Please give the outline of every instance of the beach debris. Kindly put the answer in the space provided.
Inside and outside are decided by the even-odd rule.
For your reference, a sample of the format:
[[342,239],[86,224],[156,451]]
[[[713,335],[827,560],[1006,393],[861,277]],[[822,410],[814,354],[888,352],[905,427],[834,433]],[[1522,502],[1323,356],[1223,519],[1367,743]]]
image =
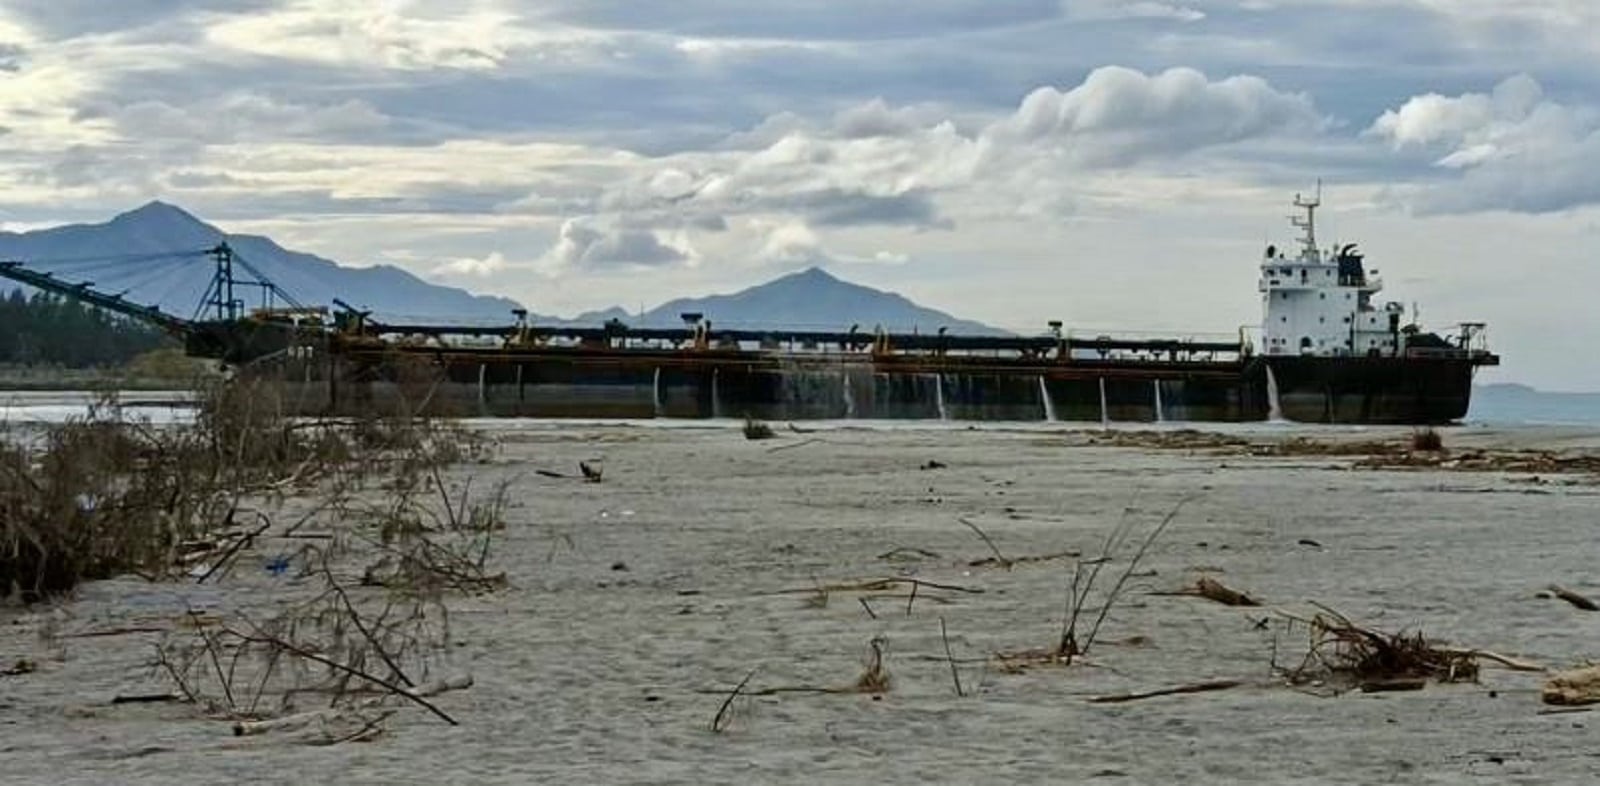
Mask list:
[[1193,586],[1168,594],[1201,597],[1224,605],[1238,607],[1256,607],[1261,605],[1259,601],[1245,593],[1231,588],[1208,576],[1201,576]]
[[880,695],[888,692],[891,686],[891,678],[884,665],[883,648],[887,641],[880,636],[869,640],[869,652],[864,670],[852,686],[857,693]]
[[823,440],[816,438],[809,438],[801,441],[785,444],[776,445],[767,449],[767,452],[772,453],[788,450],[815,444],[821,444]]
[[710,724],[710,730],[714,733],[720,733],[726,730],[732,719],[732,708],[735,701],[741,694],[759,669],[759,667],[751,670],[728,694],[719,707]]
[[[993,553],[993,563],[998,565],[1008,570],[1012,567],[1013,562],[1005,557],[987,533],[966,517],[959,517],[958,521],[976,534]],[[970,564],[979,564],[975,562]]]
[[1123,693],[1091,697],[1088,701],[1092,703],[1123,703],[1165,696],[1217,691],[1237,687],[1245,683],[1238,680],[1220,679],[1141,692]]
[[579,461],[579,468],[583,478],[586,482],[595,483],[601,482],[603,477],[603,467],[599,462]]
[[746,418],[742,430],[743,434],[747,440],[762,440],[775,438],[776,434],[770,426],[764,422],[750,418]]
[[1558,585],[1553,584],[1548,587],[1548,591],[1555,597],[1567,602],[1577,608],[1586,611],[1600,611],[1600,606],[1584,595]]
[[898,547],[877,555],[876,559],[892,562],[913,562],[925,559],[940,559],[940,554],[925,549],[910,547]]
[[165,703],[182,701],[182,696],[169,692],[164,693],[144,694],[120,694],[112,697],[111,704],[116,705],[136,703]]
[[1421,452],[1444,452],[1442,436],[1431,426],[1413,431],[1411,438],[1411,450]]
[[1600,665],[1592,665],[1559,672],[1552,674],[1543,687],[1540,697],[1545,704],[1564,706],[1580,706],[1600,703]]
[[1366,692],[1418,689],[1429,680],[1441,682],[1475,682],[1479,672],[1479,651],[1435,645],[1421,633],[1388,633],[1359,625],[1338,612],[1319,606],[1319,611],[1308,619],[1280,611],[1290,622],[1304,624],[1309,630],[1308,648],[1299,665],[1280,672],[1292,685],[1317,687],[1331,695],[1358,688]]
[[1120,430],[1104,432],[1086,432],[1081,435],[1087,445],[1196,451],[1203,450],[1213,455],[1238,455],[1258,457],[1347,457],[1355,459],[1353,466],[1362,469],[1434,469],[1447,471],[1525,473],[1542,475],[1563,474],[1600,475],[1600,454],[1592,450],[1508,449],[1467,449],[1445,450],[1441,438],[1437,447],[1433,447],[1439,432],[1425,429],[1405,438],[1383,439],[1319,439],[1303,436],[1261,439],[1204,432],[1188,429],[1173,431]]
[[949,666],[955,691],[958,698],[965,695],[960,679],[959,671],[950,646],[945,618],[939,617],[941,637],[947,661]]
[[1324,546],[1319,542],[1313,539],[1307,538],[1302,538],[1297,541],[1297,544],[1313,548],[1321,549]]
[[811,587],[780,590],[773,594],[810,594],[818,592],[883,592],[895,590],[898,585],[917,586],[932,590],[940,590],[971,594],[983,594],[985,589],[924,580],[910,577],[890,577],[883,578],[815,585]]
[[1122,516],[1108,534],[1097,557],[1079,560],[1075,565],[1066,595],[1061,632],[1055,644],[1048,648],[997,652],[993,658],[997,668],[1008,673],[1018,673],[1040,666],[1069,666],[1078,658],[1088,654],[1112,608],[1117,604],[1128,581],[1136,572],[1142,559],[1193,497],[1188,496],[1179,500],[1167,514],[1145,534],[1110,588],[1101,593],[1098,606],[1091,606],[1091,597],[1102,570],[1118,558],[1135,531],[1135,524],[1131,518],[1132,508],[1124,508]]
[[710,730],[714,733],[721,733],[727,729],[732,719],[733,707],[737,699],[743,696],[773,696],[783,694],[824,694],[828,695],[861,694],[870,695],[875,700],[879,699],[891,689],[892,679],[885,665],[884,651],[888,641],[879,635],[869,640],[869,648],[862,673],[849,685],[827,686],[792,685],[750,689],[749,684],[759,668],[753,669],[730,691],[725,696],[710,724]]

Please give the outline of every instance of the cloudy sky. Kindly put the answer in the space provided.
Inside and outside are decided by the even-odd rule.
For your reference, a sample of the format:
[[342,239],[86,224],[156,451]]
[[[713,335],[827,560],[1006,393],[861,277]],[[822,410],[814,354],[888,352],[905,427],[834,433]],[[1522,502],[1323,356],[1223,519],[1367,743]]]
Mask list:
[[675,296],[732,290],[810,265],[968,317],[1031,333],[1054,317],[1081,331],[1141,330],[1227,333],[1260,319],[1255,269],[1264,243],[1289,241],[1288,200],[1324,181],[1324,241],[1361,242],[1395,300],[1419,303],[1425,324],[1485,319],[1506,364],[1483,379],[1600,391],[1600,67],[1600,2],[1592,0],[791,0],[436,0],[0,0],[0,229],[101,219],[159,197],[231,230],[269,234],[286,245],[354,264],[393,263],[434,281],[515,297],[543,314],[654,305]]

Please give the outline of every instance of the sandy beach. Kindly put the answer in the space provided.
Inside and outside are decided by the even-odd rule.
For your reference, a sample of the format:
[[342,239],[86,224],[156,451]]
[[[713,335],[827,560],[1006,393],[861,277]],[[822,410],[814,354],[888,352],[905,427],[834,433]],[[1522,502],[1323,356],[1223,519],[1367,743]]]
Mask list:
[[[471,674],[474,686],[437,697],[459,727],[406,706],[374,741],[311,747],[287,736],[232,737],[228,725],[181,703],[112,705],[113,696],[171,689],[152,666],[154,647],[188,608],[265,615],[302,580],[261,567],[291,544],[264,538],[222,582],[200,586],[125,578],[83,586],[74,599],[28,609],[0,608],[0,664],[32,659],[36,672],[0,677],[0,754],[6,783],[901,783],[1074,782],[1098,777],[1114,783],[1581,783],[1600,773],[1592,713],[1543,713],[1540,675],[1485,666],[1478,683],[1431,684],[1421,691],[1319,696],[1288,686],[1272,668],[1298,661],[1308,634],[1276,614],[1324,604],[1368,625],[1566,668],[1600,657],[1600,616],[1536,594],[1552,583],[1600,597],[1594,563],[1600,477],[1588,472],[1532,473],[1437,467],[1356,468],[1360,455],[1263,455],[1242,445],[1168,439],[1177,429],[1115,432],[1069,425],[891,428],[834,424],[749,442],[734,423],[678,425],[472,422],[499,445],[489,462],[451,467],[452,481],[512,482],[507,524],[491,557],[509,588],[451,601],[449,669]],[[1084,661],[1012,674],[995,667],[995,654],[1053,645],[1075,559],[1024,559],[1073,552],[1092,556],[1124,516],[1142,535],[1183,502],[1169,528],[1152,546]],[[1600,455],[1600,429],[1463,427],[1441,430],[1449,450],[1540,450]],[[721,733],[709,729],[728,692],[749,675],[748,689],[845,686],[857,679],[873,639],[881,639],[891,687],[883,696],[797,692],[737,698]],[[1403,439],[1410,431],[1255,425],[1204,432],[1248,444]],[[1263,600],[1263,608],[1237,608],[1170,594],[1206,574]],[[1233,689],[1111,705],[1089,698],[1216,679],[1243,681]],[[911,578],[959,588],[856,590],[826,588],[881,578]],[[537,473],[575,474],[580,460],[604,466],[603,483]],[[957,697],[940,621],[965,694]],[[982,562],[996,550],[1017,563],[1008,569]]]

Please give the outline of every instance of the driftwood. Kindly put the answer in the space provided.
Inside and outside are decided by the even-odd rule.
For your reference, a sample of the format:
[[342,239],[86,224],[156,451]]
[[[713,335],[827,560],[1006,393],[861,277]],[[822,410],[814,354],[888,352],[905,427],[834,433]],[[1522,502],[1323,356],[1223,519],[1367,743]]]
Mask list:
[[1547,589],[1553,596],[1569,603],[1579,609],[1587,611],[1600,611],[1600,606],[1590,599],[1578,593],[1560,586],[1552,584]]
[[1259,602],[1242,592],[1232,589],[1209,577],[1203,577],[1198,580],[1194,589],[1196,594],[1219,603],[1230,606],[1242,606],[1251,607],[1260,606]]
[[137,703],[161,703],[181,701],[183,697],[170,693],[120,695],[114,696],[110,702],[114,705]]
[[1213,680],[1204,682],[1189,684],[1143,692],[1125,693],[1093,697],[1089,699],[1089,703],[1122,703],[1163,696],[1207,692],[1234,688],[1244,683],[1237,680]]
[[922,580],[909,577],[891,577],[851,582],[845,582],[802,588],[780,590],[773,594],[811,594],[819,592],[881,592],[894,589],[895,585],[910,585],[932,590],[940,590],[974,594],[983,594],[985,589]]
[[1541,696],[1543,702],[1550,705],[1576,706],[1600,703],[1600,666],[1590,666],[1556,673],[1544,685]]
[[1242,592],[1232,589],[1209,577],[1202,577],[1192,586],[1175,591],[1150,593],[1154,595],[1175,596],[1202,597],[1224,605],[1239,607],[1257,607],[1261,605],[1257,600]]

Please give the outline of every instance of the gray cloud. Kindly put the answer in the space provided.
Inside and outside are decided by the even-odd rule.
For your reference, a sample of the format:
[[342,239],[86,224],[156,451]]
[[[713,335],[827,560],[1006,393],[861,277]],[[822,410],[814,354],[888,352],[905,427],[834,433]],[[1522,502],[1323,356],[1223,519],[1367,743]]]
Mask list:
[[686,261],[689,257],[681,250],[665,244],[652,231],[634,228],[598,226],[593,222],[572,218],[562,224],[556,243],[542,260],[547,269],[628,267],[645,268],[668,265]]
[[19,44],[0,42],[0,72],[15,72],[21,69],[27,50]]

